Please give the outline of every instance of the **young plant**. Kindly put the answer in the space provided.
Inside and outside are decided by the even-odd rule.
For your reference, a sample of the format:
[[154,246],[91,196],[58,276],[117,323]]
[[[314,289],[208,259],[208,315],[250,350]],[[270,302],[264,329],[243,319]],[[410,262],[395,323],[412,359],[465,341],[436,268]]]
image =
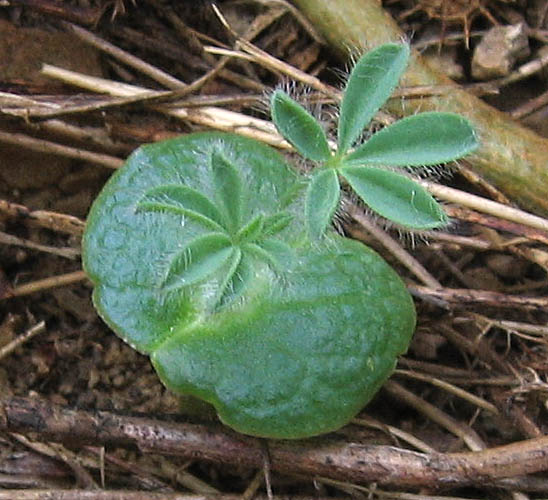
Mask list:
[[413,228],[431,228],[445,223],[445,214],[427,192],[403,174],[377,168],[382,165],[403,166],[429,165],[458,158],[475,147],[477,141],[468,123],[457,115],[426,113],[394,123],[351,151],[362,130],[393,90],[408,60],[408,47],[388,44],[368,54],[358,62],[349,80],[341,108],[337,152],[332,154],[321,126],[303,108],[280,91],[272,97],[273,118],[284,136],[307,158],[320,164],[308,183],[276,151],[256,141],[225,133],[197,133],[139,148],[111,178],[92,206],[83,240],[83,266],[94,284],[93,301],[101,317],[120,337],[149,357],[164,384],[177,393],[194,395],[214,405],[222,421],[242,433],[275,438],[301,438],[335,430],[349,421],[373,396],[393,370],[397,356],[406,351],[416,323],[412,299],[400,278],[375,252],[360,243],[340,236],[328,225],[339,201],[339,175],[347,180],[360,197],[381,215]]
[[328,228],[321,241],[311,241],[304,230],[303,200],[306,187],[301,176],[274,150],[260,143],[231,134],[198,133],[142,147],[110,179],[90,210],[83,242],[83,266],[94,284],[93,301],[100,315],[119,336],[139,351],[150,356],[162,383],[177,393],[194,395],[214,405],[222,421],[242,433],[275,438],[300,438],[335,430],[349,421],[373,396],[393,370],[397,356],[406,351],[415,326],[415,312],[411,298],[400,278],[375,252],[360,243],[338,235]]
[[305,198],[306,226],[311,237],[317,239],[324,234],[339,203],[341,178],[345,180],[366,205],[385,218],[407,228],[420,230],[436,228],[447,224],[447,218],[442,208],[427,191],[409,177],[404,169],[402,173],[382,167],[408,168],[434,165],[455,160],[473,151],[478,144],[474,130],[468,121],[459,115],[442,112],[426,112],[402,119],[374,134],[364,144],[356,144],[366,127],[394,90],[407,65],[410,53],[408,45],[385,44],[367,53],[358,60],[349,77],[340,106],[336,152],[331,152],[324,130],[311,114],[281,90],[275,91],[271,98],[272,118],[282,136],[291,143],[303,157],[319,164],[310,177]]

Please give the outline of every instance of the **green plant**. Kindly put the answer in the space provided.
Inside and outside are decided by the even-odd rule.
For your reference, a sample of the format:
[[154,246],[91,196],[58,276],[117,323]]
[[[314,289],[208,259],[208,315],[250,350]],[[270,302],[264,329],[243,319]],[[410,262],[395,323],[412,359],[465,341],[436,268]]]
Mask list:
[[405,351],[414,328],[415,314],[411,298],[397,274],[371,249],[328,230],[323,241],[311,243],[303,230],[303,180],[276,151],[255,141],[230,134],[200,133],[142,147],[113,175],[91,208],[83,241],[83,264],[94,285],[94,304],[105,321],[117,334],[141,352],[149,355],[163,383],[176,392],[195,395],[213,404],[224,422],[243,433],[280,438],[297,438],[329,431],[342,426],[370,399],[394,368],[396,356]]
[[453,113],[427,112],[402,119],[376,133],[368,140],[352,149],[375,114],[391,95],[408,63],[409,49],[408,45],[385,44],[367,53],[357,62],[350,75],[342,99],[340,110],[336,152],[332,155],[324,130],[311,114],[281,90],[275,91],[271,98],[272,118],[281,134],[306,158],[319,164],[310,177],[305,202],[306,222],[310,237],[319,238],[330,222],[339,202],[341,176],[373,211],[402,226],[413,229],[431,229],[445,225],[447,221],[444,211],[428,192],[405,174],[381,168],[385,166],[398,168],[428,166],[455,160],[473,151],[478,145],[474,130],[466,119]]
[[[342,237],[329,227],[325,213],[332,214],[338,194],[331,188],[325,202],[318,193],[326,183],[338,188],[337,172],[348,173],[348,155],[342,167],[321,170],[309,183],[274,150],[256,141],[225,133],[199,133],[140,147],[110,179],[90,210],[83,241],[83,266],[94,284],[93,301],[101,317],[120,337],[149,357],[164,384],[177,393],[194,395],[212,404],[224,423],[246,434],[278,438],[300,438],[335,430],[349,421],[373,396],[393,370],[397,356],[406,351],[415,326],[415,312],[411,298],[400,278],[381,257],[361,243]],[[309,158],[332,166],[333,160],[321,129],[293,102],[277,92],[275,113],[285,114],[286,132],[293,112],[299,125],[287,136]],[[345,151],[359,132],[341,132],[340,143]],[[321,137],[315,144],[302,135],[308,128]],[[313,208],[324,212],[321,222],[314,222]],[[323,236],[312,239],[304,227],[317,226],[312,232]]]

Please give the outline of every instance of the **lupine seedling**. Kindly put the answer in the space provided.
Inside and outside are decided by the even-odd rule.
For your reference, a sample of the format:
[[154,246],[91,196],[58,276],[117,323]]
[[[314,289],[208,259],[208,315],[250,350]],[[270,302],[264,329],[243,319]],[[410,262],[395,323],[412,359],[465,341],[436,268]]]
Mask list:
[[345,424],[368,402],[392,371],[397,356],[406,350],[415,326],[415,311],[410,297],[400,278],[377,254],[361,243],[342,237],[329,228],[321,242],[311,242],[304,229],[304,179],[276,151],[256,141],[225,133],[197,133],[139,148],[111,178],[92,206],[83,240],[83,264],[94,285],[93,301],[100,315],[117,334],[140,352],[150,355],[161,381],[174,392],[196,396],[214,405],[222,421],[242,433],[277,438],[299,438],[331,431]]
[[312,115],[280,89],[271,96],[272,118],[283,137],[290,142],[303,157],[318,164],[309,179],[305,202],[306,223],[310,237],[317,239],[322,236],[336,211],[340,196],[340,178],[344,179],[364,203],[374,212],[404,228],[419,230],[433,229],[446,225],[447,218],[442,208],[426,190],[408,176],[409,167],[431,166],[455,160],[473,151],[478,145],[474,130],[468,121],[459,115],[443,112],[424,112],[398,121],[374,134],[363,144],[355,144],[361,137],[365,128],[393,92],[408,63],[410,52],[406,44],[385,44],[365,54],[356,64],[350,74],[340,105],[336,152],[331,152],[324,130]]
[[[271,438],[300,438],[332,431],[344,425],[370,400],[394,369],[397,356],[406,351],[415,327],[415,311],[411,297],[399,276],[379,255],[361,243],[339,236],[328,224],[339,195],[337,175],[344,175],[359,193],[359,181],[395,196],[406,188],[387,189],[383,171],[375,177],[359,175],[362,158],[388,155],[381,136],[369,149],[346,153],[365,124],[390,92],[385,88],[365,112],[362,102],[343,105],[344,126],[339,138],[339,150],[346,154],[331,155],[323,132],[312,118],[285,95],[276,92],[274,99],[276,121],[284,133],[305,156],[326,166],[308,182],[273,149],[254,140],[227,133],[197,133],[141,147],[129,157],[125,165],[113,175],[91,207],[83,240],[83,266],[94,284],[93,301],[104,321],[123,339],[140,352],[149,355],[162,382],[176,393],[193,395],[214,405],[222,422],[243,433]],[[352,89],[357,72],[353,72],[345,100],[361,93]],[[397,53],[405,60],[406,48],[392,47],[387,54]],[[425,163],[418,151],[412,157]],[[319,221],[312,210],[321,212]],[[419,194],[421,208],[425,194]],[[386,73],[386,64],[377,73]]]

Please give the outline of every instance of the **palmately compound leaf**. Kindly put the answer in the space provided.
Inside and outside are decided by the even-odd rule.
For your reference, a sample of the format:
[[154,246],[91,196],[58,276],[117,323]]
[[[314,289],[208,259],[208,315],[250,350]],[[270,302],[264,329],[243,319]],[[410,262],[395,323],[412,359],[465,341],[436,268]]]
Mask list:
[[289,142],[306,158],[314,161],[323,162],[327,161],[330,157],[330,151],[324,131],[321,126],[313,116],[284,92],[279,89],[272,94],[271,101],[271,110],[272,118],[281,135]]
[[235,250],[229,237],[222,233],[212,233],[197,238],[193,240],[179,252],[174,257],[171,262],[166,276],[162,285],[167,288],[176,288],[189,286],[203,281],[207,278],[215,273],[227,263],[230,259]]
[[433,229],[447,224],[447,218],[442,208],[434,198],[421,186],[416,182],[409,178],[394,172],[372,167],[363,167],[345,166],[340,169],[340,173],[348,182],[352,188],[369,207],[382,216],[402,226],[420,230]]
[[407,117],[396,122],[373,135],[369,140],[345,157],[344,162],[349,165],[361,165],[420,166],[433,165],[455,160],[473,151],[479,145],[473,128],[468,120],[456,114],[441,112],[425,112]]
[[[400,278],[374,251],[357,242],[341,237],[328,227],[320,240],[308,240],[303,207],[304,181],[275,150],[250,139],[223,133],[199,133],[145,146],[133,153],[124,166],[113,175],[91,208],[83,240],[83,264],[94,285],[94,303],[103,319],[123,339],[150,357],[163,384],[177,393],[194,395],[214,405],[222,421],[242,433],[275,438],[301,438],[328,432],[344,425],[367,403],[394,369],[396,357],[406,350],[416,322],[412,299]],[[188,215],[187,209],[218,218],[196,193],[208,199],[222,214],[223,232]],[[163,201],[169,209],[145,208]],[[236,205],[231,204],[230,195],[242,197]],[[164,186],[186,186],[181,191]]]
[[224,222],[222,214],[214,204],[206,197],[198,191],[183,185],[165,185],[152,188],[146,192],[144,196],[140,199],[137,206],[137,210],[148,211],[160,211],[170,212],[184,216],[193,218],[216,231],[222,231]]
[[[297,241],[304,239],[300,229],[304,225],[294,204],[304,188],[301,178],[276,151],[255,141],[224,133],[205,133],[190,135],[141,147],[130,156],[124,166],[115,172],[94,203],[88,217],[82,246],[84,269],[95,284],[94,302],[102,317],[117,334],[144,353],[149,353],[178,325],[192,322],[197,317],[214,308],[218,290],[226,282],[230,262],[204,281],[195,285],[177,288],[161,287],[173,258],[192,241],[213,232],[224,232],[176,210],[147,210],[139,204],[152,191],[176,184],[184,188],[177,195],[188,194],[188,199],[176,198],[182,206],[197,208],[195,190],[218,208],[224,221],[230,217],[222,201],[226,192],[212,168],[212,154],[222,155],[238,163],[236,173],[241,179],[235,183],[240,187],[242,221],[251,221],[258,214],[264,214],[266,221],[271,217],[285,226],[284,237]],[[233,220],[223,225],[240,229]]]
[[341,155],[347,152],[380,108],[391,95],[398,83],[407,65],[410,50],[407,44],[384,44],[369,52],[360,58],[352,70],[344,92],[340,110],[338,134],[338,154]]
[[331,168],[326,168],[313,172],[307,189],[305,201],[305,214],[308,232],[312,239],[318,239],[325,231],[331,220],[338,205],[340,197],[340,187],[336,170]]

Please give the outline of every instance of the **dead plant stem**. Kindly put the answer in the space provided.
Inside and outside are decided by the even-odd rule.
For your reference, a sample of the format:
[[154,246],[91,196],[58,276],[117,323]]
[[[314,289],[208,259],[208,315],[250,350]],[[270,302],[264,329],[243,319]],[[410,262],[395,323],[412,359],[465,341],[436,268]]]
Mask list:
[[22,296],[56,287],[63,286],[85,280],[87,276],[84,271],[76,271],[74,272],[65,274],[31,282],[15,287],[12,292],[8,297],[17,297]]
[[[548,435],[474,452],[454,453],[421,453],[389,446],[349,443],[328,437],[295,441],[269,441],[272,470],[287,474],[311,475],[361,483],[376,481],[379,485],[437,487],[442,483],[445,487],[466,485],[515,487],[517,479],[524,475],[548,470]],[[237,434],[226,429],[210,425],[183,424],[117,414],[104,411],[89,412],[61,407],[38,399],[10,397],[0,402],[0,429],[11,432],[34,432],[43,439],[75,444],[112,445],[137,447],[143,452],[180,456],[258,469],[262,467],[264,455],[261,444],[257,439]]]

